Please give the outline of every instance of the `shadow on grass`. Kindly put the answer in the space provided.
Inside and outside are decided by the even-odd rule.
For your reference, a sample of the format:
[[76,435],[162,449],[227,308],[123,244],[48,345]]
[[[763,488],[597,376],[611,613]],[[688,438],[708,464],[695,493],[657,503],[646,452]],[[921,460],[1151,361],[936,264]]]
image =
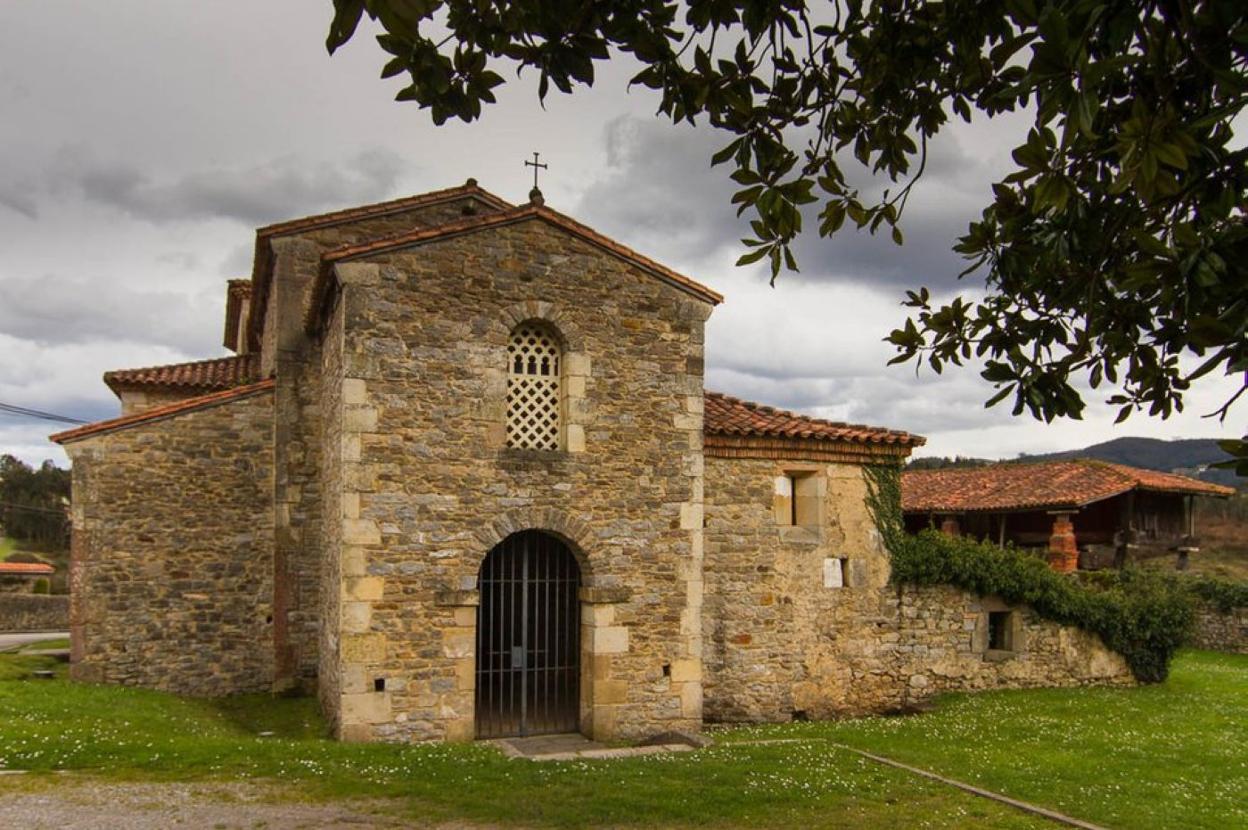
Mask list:
[[300,696],[265,694],[245,694],[203,701],[204,705],[214,711],[229,724],[250,735],[295,740],[315,740],[329,738],[329,730],[320,713],[317,699],[313,696]]

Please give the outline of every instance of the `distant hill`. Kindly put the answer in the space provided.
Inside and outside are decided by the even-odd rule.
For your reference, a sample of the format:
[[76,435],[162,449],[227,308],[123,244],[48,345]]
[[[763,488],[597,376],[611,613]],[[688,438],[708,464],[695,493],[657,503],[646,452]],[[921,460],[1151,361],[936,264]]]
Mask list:
[[1115,439],[1080,449],[1040,455],[1021,455],[1019,460],[1028,461],[1059,460],[1073,458],[1090,458],[1167,472],[1178,472],[1207,481],[1238,487],[1245,483],[1231,470],[1206,469],[1211,465],[1228,459],[1228,455],[1220,449],[1215,439],[1184,439],[1166,440],[1138,437]]
[[[1246,483],[1232,471],[1209,469],[1210,465],[1227,459],[1228,455],[1220,449],[1215,439],[1186,439],[1166,440],[1138,437],[1115,439],[1079,449],[1039,455],[1020,454],[1018,461],[1031,462],[1080,458],[1090,458],[1142,468],[1184,474],[1203,480],[1235,487],[1243,487]],[[929,469],[950,467],[980,466],[994,462],[982,459],[958,457],[954,459],[930,457],[916,459],[907,466],[911,469]]]

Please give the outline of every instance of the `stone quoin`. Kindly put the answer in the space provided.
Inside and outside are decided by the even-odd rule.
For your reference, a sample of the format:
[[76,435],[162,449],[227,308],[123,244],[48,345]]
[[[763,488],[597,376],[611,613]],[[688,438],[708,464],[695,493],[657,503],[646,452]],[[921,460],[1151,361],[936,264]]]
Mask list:
[[1132,682],[1124,661],[1091,635],[1040,620],[1031,611],[952,589],[889,586],[889,561],[867,509],[866,464],[900,464],[923,439],[907,432],[824,421],[710,392],[703,385],[705,323],[722,298],[715,292],[549,208],[541,198],[513,206],[469,181],[465,186],[260,228],[251,278],[228,283],[224,343],[234,357],[107,374],[124,407],[120,417],[54,435],[73,459],[72,677],[201,695],[300,688],[316,692],[337,736],[349,740],[448,740],[571,729],[600,740],[633,740],[719,721],[770,721],[891,710],[945,690]]

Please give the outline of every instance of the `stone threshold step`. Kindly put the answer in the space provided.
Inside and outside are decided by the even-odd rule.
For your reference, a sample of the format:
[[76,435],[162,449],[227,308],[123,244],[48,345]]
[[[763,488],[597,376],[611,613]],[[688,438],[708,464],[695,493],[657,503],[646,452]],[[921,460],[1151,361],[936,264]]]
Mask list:
[[533,761],[567,761],[597,759],[611,759],[643,756],[669,752],[691,752],[695,747],[686,744],[668,743],[626,747],[613,747],[590,740],[581,735],[569,734],[497,739],[488,741],[510,758],[522,758]]

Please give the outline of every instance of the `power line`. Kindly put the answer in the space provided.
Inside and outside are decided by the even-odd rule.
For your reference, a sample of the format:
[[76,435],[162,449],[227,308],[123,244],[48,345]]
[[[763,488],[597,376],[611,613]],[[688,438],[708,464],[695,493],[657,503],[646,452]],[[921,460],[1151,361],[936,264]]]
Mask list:
[[0,414],[8,414],[17,416],[30,417],[46,420],[76,425],[82,425],[90,422],[84,420],[71,417],[4,403],[0,401]]
[[66,516],[66,511],[57,509],[26,505],[4,501],[0,501],[0,508],[4,508],[30,512],[50,514],[63,517]]

